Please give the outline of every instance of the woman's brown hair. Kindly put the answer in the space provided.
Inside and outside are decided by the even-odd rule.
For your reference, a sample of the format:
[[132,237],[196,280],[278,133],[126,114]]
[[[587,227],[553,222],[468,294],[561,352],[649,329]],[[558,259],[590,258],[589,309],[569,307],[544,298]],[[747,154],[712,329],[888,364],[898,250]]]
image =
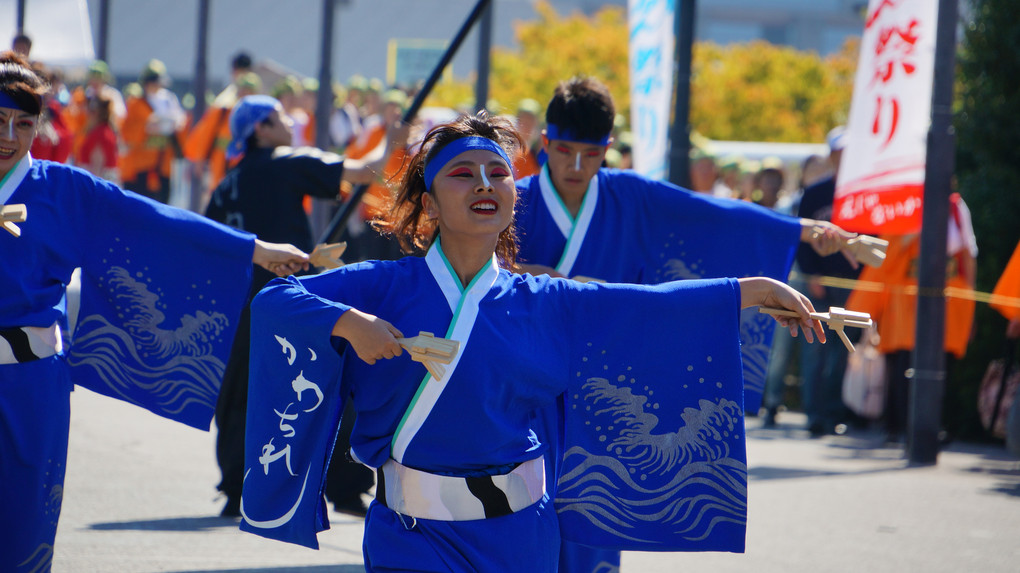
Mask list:
[[0,91],[11,98],[22,110],[33,115],[39,115],[42,110],[42,100],[49,88],[48,83],[32,70],[30,63],[22,56],[12,51],[5,51],[0,54]]
[[[394,236],[406,253],[420,253],[427,250],[438,234],[438,223],[428,218],[424,212],[422,197],[427,192],[424,177],[425,166],[442,149],[452,141],[466,137],[479,136],[493,140],[504,149],[509,157],[516,157],[519,150],[524,148],[523,141],[511,122],[505,118],[488,116],[481,114],[477,116],[463,116],[452,122],[437,126],[429,131],[422,142],[420,151],[410,160],[406,173],[387,216],[373,224],[382,232]],[[496,248],[496,255],[502,267],[512,270],[516,267],[517,247],[514,224],[512,220],[510,225],[500,233]]]

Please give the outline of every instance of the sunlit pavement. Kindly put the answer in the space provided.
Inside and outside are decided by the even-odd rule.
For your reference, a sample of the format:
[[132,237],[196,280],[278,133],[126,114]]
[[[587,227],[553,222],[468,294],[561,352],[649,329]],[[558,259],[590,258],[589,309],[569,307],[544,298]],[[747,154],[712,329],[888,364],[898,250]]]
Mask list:
[[[628,573],[694,571],[757,573],[846,571],[901,572],[1020,572],[1020,464],[1000,446],[952,443],[940,454],[936,466],[908,467],[900,445],[883,444],[880,433],[853,429],[841,436],[811,438],[799,413],[780,413],[776,429],[762,429],[759,419],[748,419],[749,487],[747,549],[745,554],[693,553],[624,553],[622,569]],[[172,572],[349,573],[362,570],[361,520],[332,512],[332,529],[319,535],[320,551],[264,539],[238,530],[237,521],[218,517],[224,501],[215,496],[219,475],[214,456],[214,435],[158,418],[146,411],[79,389],[73,393],[70,448],[64,501],[53,568],[54,572]]]

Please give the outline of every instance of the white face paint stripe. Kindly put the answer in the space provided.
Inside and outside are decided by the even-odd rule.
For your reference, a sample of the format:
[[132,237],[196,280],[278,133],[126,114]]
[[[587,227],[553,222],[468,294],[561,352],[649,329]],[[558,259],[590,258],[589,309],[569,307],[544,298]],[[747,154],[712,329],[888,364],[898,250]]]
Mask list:
[[484,163],[479,165],[483,185],[487,188],[492,187],[486,175],[485,171],[485,167]]
[[575,171],[580,171],[581,167],[581,153],[577,152],[575,159]]
[[9,119],[7,124],[8,128],[8,138],[12,140],[16,139],[15,138],[14,133],[14,119],[13,115]]

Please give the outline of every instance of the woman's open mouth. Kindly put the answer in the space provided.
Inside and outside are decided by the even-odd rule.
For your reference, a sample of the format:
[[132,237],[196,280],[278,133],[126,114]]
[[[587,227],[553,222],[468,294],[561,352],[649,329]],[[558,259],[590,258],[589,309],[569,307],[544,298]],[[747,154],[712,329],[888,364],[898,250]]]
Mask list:
[[473,203],[470,207],[472,211],[477,213],[492,214],[496,213],[498,209],[498,205],[495,201],[486,199],[488,200],[483,200]]

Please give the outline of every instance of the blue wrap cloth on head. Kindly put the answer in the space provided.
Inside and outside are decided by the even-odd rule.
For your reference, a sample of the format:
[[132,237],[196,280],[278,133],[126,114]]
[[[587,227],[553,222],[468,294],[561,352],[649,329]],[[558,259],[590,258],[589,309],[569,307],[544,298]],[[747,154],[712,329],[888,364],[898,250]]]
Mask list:
[[596,139],[587,139],[577,136],[572,129],[561,127],[551,123],[546,126],[546,136],[548,140],[559,140],[603,146],[608,145],[611,139],[611,133],[607,133],[604,137]]
[[231,141],[227,149],[227,159],[235,159],[246,151],[245,146],[246,140],[254,133],[256,125],[266,119],[281,103],[275,98],[264,95],[252,95],[243,97],[234,107],[230,115],[229,124],[231,135]]
[[4,108],[17,109],[15,110],[25,111],[22,106],[15,101],[12,97],[5,93],[0,92],[0,107]]
[[424,174],[424,179],[427,191],[431,191],[433,181],[440,170],[454,158],[464,152],[471,150],[480,149],[490,151],[502,157],[508,167],[512,168],[513,163],[501,145],[495,141],[484,137],[472,136],[458,139],[451,142],[444,147],[429,160],[425,167]]

